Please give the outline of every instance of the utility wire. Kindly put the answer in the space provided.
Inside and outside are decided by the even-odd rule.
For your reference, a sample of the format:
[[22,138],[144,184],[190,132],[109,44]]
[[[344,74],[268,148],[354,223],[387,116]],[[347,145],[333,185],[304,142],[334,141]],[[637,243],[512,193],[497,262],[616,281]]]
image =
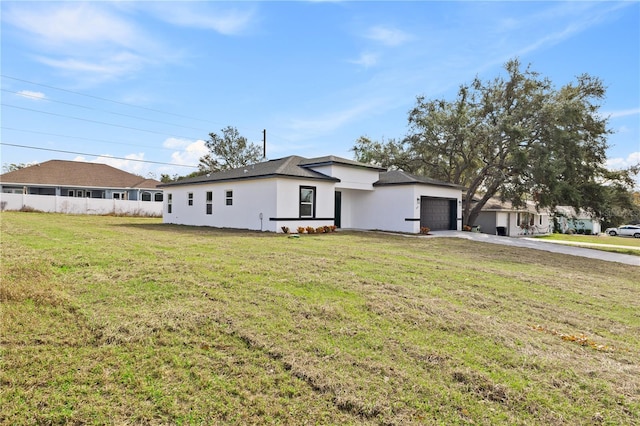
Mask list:
[[87,122],[100,124],[115,127],[144,132],[177,138],[193,140],[197,140],[200,138],[196,137],[174,135],[168,134],[151,130],[122,125],[94,120],[78,117],[73,116],[54,113],[30,108],[22,107],[10,104],[2,103],[1,106],[8,107],[28,111],[60,117],[73,119]]
[[[218,125],[224,125],[223,123],[219,123],[197,117],[193,117],[155,109],[119,101],[79,92],[39,83],[28,80],[2,74],[0,74],[0,77],[38,86],[69,93],[76,95],[99,100],[116,104],[144,110],[173,116],[206,123]],[[293,142],[293,141],[277,134],[271,133],[270,136],[288,142]]]
[[[166,124],[173,126],[199,131],[206,131],[203,129],[187,126],[171,123],[165,121],[155,120],[147,118],[121,113],[106,110],[78,104],[61,101],[46,97],[44,100],[51,102],[72,106],[82,108],[89,110],[105,112],[109,114],[141,120],[157,123]],[[0,89],[4,92],[16,94],[20,96],[40,100],[43,99],[37,96],[19,92],[13,91],[6,89]]]
[[53,86],[39,83],[6,75],[0,73],[0,77],[35,85],[48,88],[78,95],[99,100],[141,109],[154,112],[199,121],[212,123],[210,121],[199,118],[191,117],[179,114],[164,111],[123,102],[78,92]]
[[170,151],[176,151],[169,148],[149,146],[150,145],[143,145],[128,143],[111,141],[107,140],[100,139],[75,136],[44,132],[32,130],[21,129],[3,126],[0,126],[0,129],[14,131],[51,136],[55,136],[65,138],[73,139],[84,140],[92,142],[100,142],[109,144],[113,144],[145,148]]
[[23,145],[8,143],[4,142],[0,142],[0,145],[11,146],[15,147],[24,148],[47,151],[65,153],[71,154],[92,156],[112,159],[116,159],[130,161],[155,164],[175,166],[179,167],[198,168],[198,166],[185,165],[172,163],[159,162],[147,160],[143,160],[120,157],[117,157],[86,153],[71,151],[61,150]]

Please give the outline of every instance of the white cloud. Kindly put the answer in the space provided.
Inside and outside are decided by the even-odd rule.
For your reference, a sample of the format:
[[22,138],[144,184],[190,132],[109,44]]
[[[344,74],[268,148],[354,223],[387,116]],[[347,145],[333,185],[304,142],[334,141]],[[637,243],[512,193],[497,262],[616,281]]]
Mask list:
[[186,27],[192,27],[212,30],[225,35],[236,35],[246,32],[255,22],[255,12],[253,8],[245,9],[241,10],[236,8],[224,10],[217,5],[213,6],[211,3],[201,2],[190,2],[176,3],[173,2],[169,3],[158,3],[154,5],[153,10],[157,18],[174,25]]
[[111,155],[107,154],[103,154],[90,160],[82,156],[75,157],[73,161],[81,161],[93,163],[105,164],[137,175],[144,176],[148,173],[149,168],[149,164],[147,163],[131,160],[144,160],[144,153],[127,154],[124,158],[115,158]]
[[79,81],[95,83],[110,79],[126,77],[139,71],[147,65],[175,60],[176,54],[160,45],[155,39],[142,30],[117,7],[109,3],[89,3],[63,2],[61,3],[40,3],[38,8],[30,7],[25,3],[13,3],[3,11],[3,24],[17,28],[31,50],[27,54],[43,64],[70,74]]
[[401,30],[393,28],[389,28],[381,26],[376,26],[371,28],[366,32],[365,37],[380,43],[387,46],[397,46],[403,44],[411,39],[411,36],[405,32]]
[[19,96],[38,101],[47,99],[45,93],[26,90],[23,90],[17,93]]
[[640,151],[636,151],[629,154],[626,158],[624,157],[609,158],[606,162],[606,167],[613,170],[617,170],[636,165],[640,164]]
[[604,112],[600,115],[611,117],[609,118],[617,118],[631,116],[636,115],[640,115],[640,108],[632,108],[634,109],[618,110],[619,111]]
[[209,153],[209,150],[206,146],[204,140],[191,141],[191,142],[179,139],[170,138],[164,141],[163,147],[172,148],[180,148],[180,150],[172,153],[171,158],[173,163],[181,165],[196,166],[199,164],[199,159]]
[[326,114],[317,118],[309,119],[294,119],[290,121],[287,127],[293,131],[299,133],[296,137],[303,137],[316,136],[328,133],[346,125],[351,122],[357,120],[366,115],[370,115],[375,111],[380,109],[385,103],[381,100],[370,100],[370,101],[356,105],[350,108]]
[[374,53],[362,53],[358,59],[352,60],[348,61],[348,62],[368,68],[373,66],[377,64],[379,59],[379,55]]
[[39,42],[49,45],[67,46],[71,44],[76,45],[83,45],[107,42],[127,47],[134,47],[140,42],[141,34],[127,21],[111,13],[108,9],[94,4],[82,3],[69,3],[50,5],[43,3],[38,8],[28,7],[11,7],[5,13],[4,20],[9,23],[32,35],[36,36]]
[[126,52],[122,52],[111,56],[105,56],[99,59],[89,60],[73,58],[55,59],[40,56],[35,58],[40,62],[54,68],[61,70],[101,76],[101,79],[115,78],[135,72],[141,69],[146,62],[146,59],[134,54]]

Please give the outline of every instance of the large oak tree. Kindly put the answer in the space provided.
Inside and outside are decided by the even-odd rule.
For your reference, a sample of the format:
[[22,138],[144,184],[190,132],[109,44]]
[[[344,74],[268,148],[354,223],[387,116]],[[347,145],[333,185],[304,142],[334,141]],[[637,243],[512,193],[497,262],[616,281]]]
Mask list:
[[581,75],[573,82],[558,89],[550,81],[527,67],[523,69],[518,59],[505,63],[506,77],[500,76],[487,82],[478,78],[460,87],[454,100],[417,98],[416,104],[409,114],[409,134],[403,139],[378,142],[365,137],[358,138],[353,149],[357,160],[422,175],[461,185],[467,188],[463,204],[463,224],[473,224],[485,203],[495,196],[521,207],[528,201],[534,201],[539,208],[554,208],[558,205],[567,205],[588,210],[600,217],[606,216],[611,200],[621,192],[628,191],[632,183],[631,171],[613,172],[605,168],[608,130],[607,119],[598,112],[606,91],[602,81],[588,75]]

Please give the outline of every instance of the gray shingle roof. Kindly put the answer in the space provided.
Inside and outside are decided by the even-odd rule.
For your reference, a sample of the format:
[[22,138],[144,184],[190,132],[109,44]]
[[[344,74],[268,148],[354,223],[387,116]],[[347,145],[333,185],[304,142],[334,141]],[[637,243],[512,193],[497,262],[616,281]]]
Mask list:
[[399,185],[422,184],[441,186],[445,186],[462,189],[462,186],[441,181],[422,176],[418,176],[399,170],[394,170],[386,172],[381,172],[379,180],[373,186]]
[[339,179],[331,177],[302,166],[301,163],[308,160],[298,156],[291,156],[234,169],[212,173],[208,175],[194,177],[160,185],[167,186],[204,183],[248,179],[254,179],[274,177],[284,177],[314,179],[319,180],[339,181]]
[[339,164],[358,167],[362,168],[366,168],[383,171],[386,169],[374,165],[362,163],[357,161],[331,155],[328,156],[319,157],[308,159],[306,159],[299,164],[302,166],[317,166],[333,164]]
[[0,183],[5,184],[22,184],[56,186],[93,187],[110,188],[139,188],[154,189],[161,183],[156,180],[145,178],[104,164],[59,160],[50,160],[45,162],[20,169],[0,175]]

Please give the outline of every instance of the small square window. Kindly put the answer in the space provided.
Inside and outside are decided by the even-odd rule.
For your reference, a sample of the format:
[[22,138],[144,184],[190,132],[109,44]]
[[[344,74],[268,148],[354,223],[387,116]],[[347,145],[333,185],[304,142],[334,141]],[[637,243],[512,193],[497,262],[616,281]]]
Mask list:
[[233,205],[233,191],[229,190],[230,191],[225,191],[225,203],[228,207],[229,206]]
[[193,206],[193,193],[188,193],[188,204],[189,206]]

